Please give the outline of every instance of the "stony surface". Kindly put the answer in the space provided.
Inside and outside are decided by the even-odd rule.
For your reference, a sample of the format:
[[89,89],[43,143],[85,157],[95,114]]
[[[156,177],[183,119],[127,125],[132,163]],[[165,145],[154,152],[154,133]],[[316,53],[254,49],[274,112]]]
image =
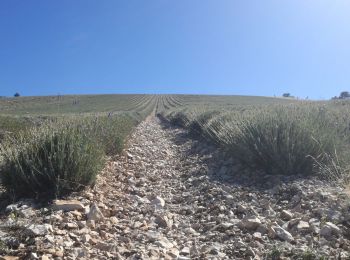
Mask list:
[[340,186],[332,186],[315,179],[303,179],[295,177],[269,176],[245,171],[221,154],[217,149],[202,142],[191,140],[184,130],[170,127],[160,123],[159,119],[152,118],[140,124],[131,138],[125,154],[109,161],[94,187],[82,193],[73,195],[65,201],[57,201],[50,205],[41,205],[30,200],[25,200],[9,205],[3,211],[0,223],[0,253],[7,259],[25,258],[32,259],[271,259],[301,257],[313,252],[319,256],[326,256],[346,258],[350,256],[350,224],[349,199]]

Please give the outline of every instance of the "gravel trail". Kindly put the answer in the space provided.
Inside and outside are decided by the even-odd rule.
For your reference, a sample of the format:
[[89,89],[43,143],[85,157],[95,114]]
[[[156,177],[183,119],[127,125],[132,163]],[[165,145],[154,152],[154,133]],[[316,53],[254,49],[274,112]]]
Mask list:
[[191,140],[185,130],[169,126],[156,117],[150,117],[139,125],[131,137],[124,154],[109,161],[103,172],[98,178],[95,187],[81,194],[72,195],[68,200],[55,202],[47,211],[38,208],[30,201],[15,204],[19,213],[25,211],[21,224],[25,231],[37,231],[32,242],[26,242],[12,252],[30,250],[30,257],[79,259],[273,259],[300,257],[314,253],[319,255],[344,258],[349,257],[350,219],[348,196],[341,187],[327,185],[319,180],[293,177],[258,175],[244,171],[213,147],[204,142]]

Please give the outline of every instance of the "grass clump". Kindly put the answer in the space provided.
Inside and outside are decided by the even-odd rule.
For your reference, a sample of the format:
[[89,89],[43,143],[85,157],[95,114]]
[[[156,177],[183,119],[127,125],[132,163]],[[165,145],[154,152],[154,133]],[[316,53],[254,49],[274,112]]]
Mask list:
[[170,113],[167,117],[169,120],[171,124],[176,125],[182,127],[187,127],[190,121],[187,114],[183,111],[179,111],[179,112]]
[[58,197],[73,191],[77,191],[94,183],[96,176],[102,168],[104,164],[105,155],[114,155],[121,152],[128,136],[137,122],[133,117],[123,115],[116,116],[87,116],[82,118],[72,117],[57,118],[40,126],[34,127],[27,131],[19,132],[16,137],[8,136],[0,146],[0,176],[2,185],[12,194],[19,197],[24,196]]
[[84,123],[58,122],[54,124],[48,124],[38,128],[34,128],[29,132],[25,134],[20,134],[17,139],[8,140],[1,147],[2,160],[1,167],[1,182],[7,190],[17,196],[36,196],[44,194],[49,197],[54,197],[66,194],[68,192],[78,190],[93,183],[97,174],[103,165],[103,151],[100,144],[95,140],[90,138],[89,131],[86,131]]
[[316,161],[320,166],[328,163],[329,156],[333,158],[337,149],[341,142],[333,128],[331,128],[331,123],[320,111],[314,110],[306,110],[298,108],[278,108],[273,110],[269,109],[248,117],[237,123],[238,129],[237,134],[227,141],[226,146],[230,153],[234,154],[245,166],[255,169],[262,170],[270,174],[297,174],[308,175],[314,173],[316,169],[315,165]]
[[36,125],[40,125],[47,118],[40,118],[22,117],[18,117],[6,116],[0,115],[0,143],[8,136],[10,136],[14,138],[21,132],[23,132],[27,130],[27,129]]
[[220,113],[221,112],[213,110],[215,111],[206,111],[202,113],[197,116],[195,116],[193,120],[189,123],[188,127],[189,129],[189,133],[193,136],[195,136],[202,135],[205,127],[209,120],[216,116],[220,114]]
[[169,113],[168,119],[173,120],[187,122],[184,126],[188,128],[190,132],[199,135],[221,147],[230,155],[244,166],[253,170],[270,174],[303,175],[320,174],[328,178],[338,178],[342,175],[346,175],[349,169],[348,165],[350,138],[350,123],[349,108],[341,110],[330,103],[325,104],[315,103],[298,103],[294,104],[278,104],[266,106],[252,106],[236,107],[230,110],[219,107],[205,107],[200,110],[196,108],[188,108],[177,113]]
[[123,150],[127,137],[130,133],[138,121],[130,116],[122,115],[118,116],[113,116],[109,117],[105,116],[96,117],[93,119],[85,119],[85,127],[86,131],[90,136],[90,138],[95,140],[99,142],[105,154],[110,156],[118,154]]

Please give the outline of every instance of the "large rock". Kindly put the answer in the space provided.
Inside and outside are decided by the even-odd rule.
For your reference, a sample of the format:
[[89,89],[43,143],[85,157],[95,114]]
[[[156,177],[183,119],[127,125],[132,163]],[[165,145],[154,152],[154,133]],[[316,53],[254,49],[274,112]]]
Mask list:
[[95,203],[91,206],[89,213],[88,212],[87,217],[88,221],[92,221],[92,220],[96,222],[100,221],[104,219],[104,215],[103,214]]
[[190,248],[186,246],[185,247],[184,246],[180,252],[180,254],[186,256],[190,255]]
[[334,224],[330,222],[326,222],[323,226],[320,231],[320,236],[325,237],[327,239],[331,238],[334,235],[338,236],[341,232],[340,228],[338,227]]
[[77,210],[80,211],[84,211],[84,209],[85,209],[83,204],[76,200],[55,200],[52,205],[52,209],[54,210],[71,211]]
[[281,218],[284,220],[288,221],[292,219],[293,218],[293,214],[291,212],[287,210],[283,210],[281,213]]
[[310,227],[312,231],[312,232],[317,233],[321,232],[320,231],[320,220],[317,218],[313,218],[309,220]]
[[20,201],[14,204],[11,204],[6,207],[5,212],[8,213],[16,213],[19,217],[28,218],[32,217],[36,215],[34,208],[33,210],[34,203],[30,200],[26,201],[25,199],[24,201]]
[[44,236],[52,232],[53,232],[53,230],[52,225],[48,224],[32,224],[26,228],[24,232],[25,232],[26,235],[34,237],[37,236]]
[[262,234],[259,232],[255,232],[253,235],[253,237],[255,240],[262,241]]
[[274,230],[276,237],[277,237],[282,240],[285,241],[290,242],[294,240],[293,236],[287,231],[281,227],[277,226],[273,226],[272,229]]
[[111,243],[99,241],[95,246],[95,248],[96,248],[102,251],[113,252],[116,250],[116,245]]
[[30,207],[27,208],[23,209],[20,209],[18,212],[18,214],[19,216],[25,218],[30,218],[36,215],[36,213],[34,209]]
[[91,236],[88,234],[84,234],[81,239],[82,242],[86,243],[90,241],[91,240]]
[[179,251],[178,249],[174,247],[167,251],[167,255],[172,259],[178,259],[179,255]]
[[168,218],[169,217],[165,216],[158,215],[155,217],[155,221],[154,221],[158,226],[162,228],[166,228],[170,227],[172,223],[171,222]]
[[118,224],[119,222],[118,218],[114,216],[110,217],[110,222],[113,224]]
[[151,205],[155,206],[157,208],[163,208],[165,206],[165,202],[164,199],[158,196],[156,198],[151,201]]
[[5,211],[6,213],[10,213],[18,210],[20,207],[18,204],[12,204],[8,205],[5,209]]
[[240,227],[251,231],[256,230],[261,224],[261,222],[259,218],[255,217],[246,217],[248,218],[244,218],[239,224]]
[[299,221],[299,223],[297,225],[297,230],[300,232],[305,232],[310,230],[310,226],[308,222],[303,221]]
[[224,223],[221,223],[213,227],[212,230],[216,230],[224,232],[225,231],[228,229],[229,229],[235,225],[232,223],[226,222],[222,222]]
[[164,237],[159,240],[155,242],[155,246],[156,245],[162,248],[168,249],[173,247],[174,245],[170,242],[169,241],[167,238]]

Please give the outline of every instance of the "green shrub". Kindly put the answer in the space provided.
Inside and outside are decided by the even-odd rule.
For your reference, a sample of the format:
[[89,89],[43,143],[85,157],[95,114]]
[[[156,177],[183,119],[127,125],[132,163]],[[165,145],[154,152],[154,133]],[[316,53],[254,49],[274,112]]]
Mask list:
[[271,174],[299,174],[306,175],[318,173],[330,178],[342,176],[348,171],[346,165],[349,157],[350,133],[350,110],[350,106],[341,108],[321,103],[296,103],[298,104],[235,107],[232,111],[218,107],[212,108],[208,107],[187,109],[177,112],[170,113],[167,117],[171,120],[189,122],[182,125],[188,128],[190,132],[198,134],[226,150],[232,157],[240,162],[245,167]]
[[4,116],[0,116],[0,144],[7,136],[11,136],[12,138],[16,138],[17,135],[21,132],[25,131],[29,128],[34,126],[40,124],[43,120],[39,118],[34,119],[34,118],[27,117],[29,118],[23,117]]
[[322,117],[322,111],[312,110],[308,110],[297,108],[282,108],[267,109],[266,110],[244,119],[238,123],[238,134],[232,138],[226,145],[229,151],[243,163],[246,167],[264,171],[271,174],[301,174],[306,175],[315,173],[315,161],[322,165],[326,163],[326,155],[333,156],[341,141],[337,136],[335,131],[331,128],[331,124],[324,115]]
[[1,146],[1,153],[2,157],[1,168],[1,181],[7,190],[18,196],[34,196],[43,195],[51,197],[59,196],[71,191],[75,191],[93,183],[97,174],[101,169],[103,165],[103,150],[99,142],[91,138],[89,126],[82,122],[74,123],[68,121],[48,124],[41,127],[34,128],[28,133],[19,135],[17,139],[6,140]]
[[282,255],[282,251],[278,248],[275,246],[270,250],[272,251],[268,252],[266,259],[271,260],[280,260]]
[[136,125],[137,121],[131,117],[122,115],[124,116],[99,117],[95,117],[93,120],[89,119],[85,119],[85,125],[88,126],[87,130],[92,139],[96,140],[100,143],[103,148],[104,152],[108,155],[114,155],[120,153],[124,147],[125,141],[135,125]]
[[213,110],[215,111],[206,111],[196,116],[194,116],[194,119],[188,124],[189,133],[194,136],[202,135],[203,133],[203,129],[204,129],[207,122],[214,117],[220,114],[220,113],[221,112]]
[[227,140],[231,140],[232,137],[236,136],[237,132],[237,121],[239,121],[239,114],[233,110],[228,112],[222,112],[216,116],[207,121],[203,126],[203,136],[207,139],[216,144],[220,146],[227,143]]
[[138,122],[130,116],[123,115],[115,116],[93,116],[56,118],[41,126],[34,127],[27,131],[19,131],[16,137],[8,136],[1,146],[1,162],[0,175],[2,183],[7,190],[18,196],[40,196],[44,194],[50,197],[60,196],[69,192],[79,190],[94,183],[97,174],[102,169],[105,155],[114,155],[122,151],[127,137]]
[[169,114],[168,118],[169,118],[171,124],[176,125],[182,127],[186,127],[188,125],[189,121],[188,116],[183,112],[175,112],[177,113],[173,113]]

